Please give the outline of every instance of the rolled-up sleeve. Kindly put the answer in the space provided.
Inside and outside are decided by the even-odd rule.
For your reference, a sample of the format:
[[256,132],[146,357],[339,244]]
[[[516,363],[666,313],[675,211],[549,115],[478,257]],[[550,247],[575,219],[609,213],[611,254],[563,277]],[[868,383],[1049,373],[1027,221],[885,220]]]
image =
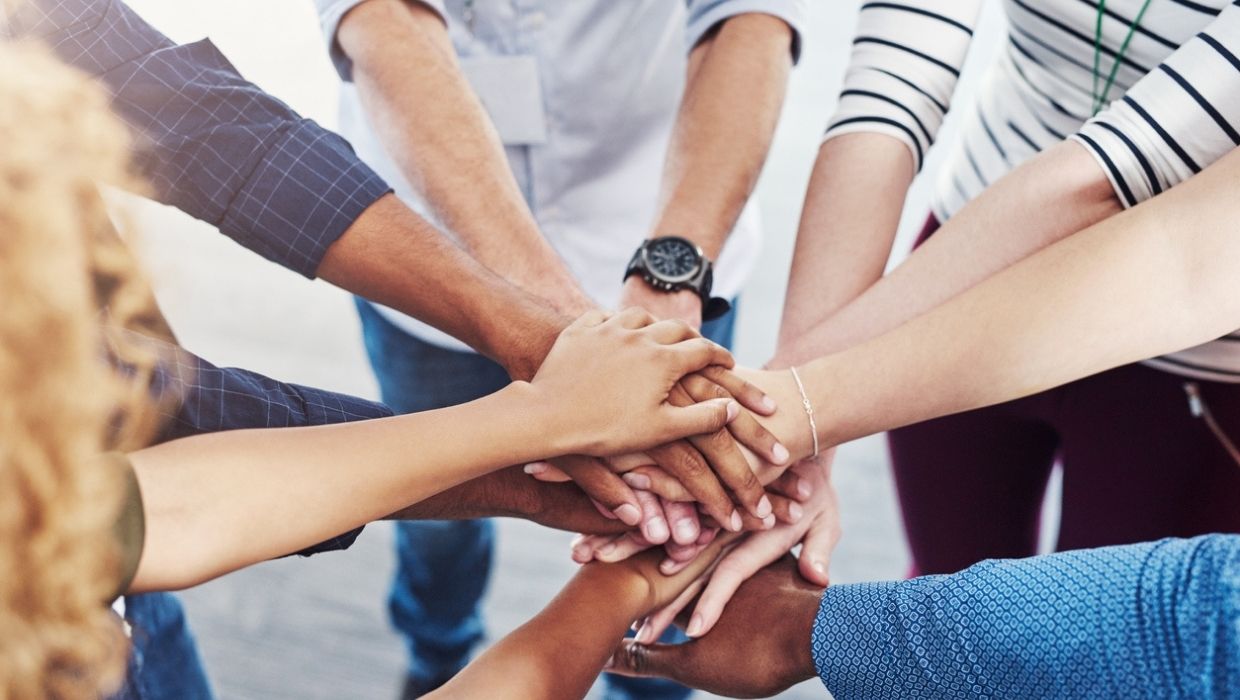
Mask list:
[[1128,208],[1186,180],[1240,144],[1240,1],[1227,7],[1201,33],[1178,48],[1164,62],[1132,86],[1123,97],[1092,119],[1072,138],[1086,147],[1105,171],[1120,201]]
[[1101,698],[1240,697],[1240,536],[1213,536],[1071,552],[1024,560],[985,562],[952,576],[922,577],[911,581],[837,586],[825,591],[811,641],[817,670],[825,685],[838,700],[857,698]]
[[[346,14],[359,5],[369,0],[315,0],[323,35],[326,41],[330,57],[341,79],[347,82],[352,80],[352,62],[343,52],[337,39],[337,35],[340,24]],[[443,0],[417,0],[437,12],[446,23],[447,15]]]
[[114,109],[138,135],[136,161],[152,187],[155,197],[217,227],[221,232],[270,260],[312,278],[327,250],[370,205],[391,190],[386,183],[357,157],[348,143],[245,80],[209,40],[177,46],[118,0],[36,0],[7,31],[10,35],[41,37],[68,63],[101,80],[112,95]]
[[781,19],[793,29],[792,56],[794,63],[799,60],[802,44],[802,37],[808,13],[808,0],[687,0],[688,14],[687,18],[686,39],[687,50],[691,50],[698,45],[709,32],[718,24],[732,17],[742,14],[757,13],[770,15]]

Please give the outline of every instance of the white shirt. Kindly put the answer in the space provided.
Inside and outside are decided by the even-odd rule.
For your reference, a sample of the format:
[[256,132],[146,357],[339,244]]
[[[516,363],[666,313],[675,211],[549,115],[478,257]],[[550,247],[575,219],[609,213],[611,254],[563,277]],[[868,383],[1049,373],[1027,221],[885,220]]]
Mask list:
[[[637,247],[652,232],[664,159],[684,85],[688,50],[721,21],[740,13],[759,12],[780,17],[796,30],[804,17],[808,0],[525,0],[424,0],[445,18],[452,41],[460,57],[531,56],[536,60],[546,123],[546,141],[537,145],[507,145],[509,164],[542,232],[589,296],[608,309],[618,304],[624,270]],[[341,134],[350,140],[360,157],[389,182],[404,202],[429,219],[429,211],[369,127],[355,88],[346,81],[341,97]],[[757,257],[761,236],[759,217],[752,201],[744,210],[716,262],[714,294],[728,299],[739,293]],[[333,40],[340,18],[363,0],[316,0],[338,70],[347,81],[351,67]],[[398,326],[426,341],[458,350],[468,349],[463,343],[392,309],[378,308]],[[491,114],[505,105],[490,104]]]
[[[938,220],[944,221],[1019,163],[1068,137],[1078,141],[1097,159],[1124,207],[1131,207],[1187,179],[1240,144],[1240,0],[1151,0],[1119,65],[1107,108],[1092,118],[1097,0],[1004,0],[1010,33],[1003,53],[990,68],[976,105],[958,106],[968,110],[959,142],[954,144],[932,208]],[[858,131],[882,132],[905,142],[919,167],[947,111],[983,0],[898,0],[865,2],[844,91],[826,137]],[[1147,362],[1151,365],[1189,377],[1240,382],[1240,342],[1231,337]],[[1099,70],[1105,82],[1134,19],[1146,0],[1109,0],[1105,5]]]

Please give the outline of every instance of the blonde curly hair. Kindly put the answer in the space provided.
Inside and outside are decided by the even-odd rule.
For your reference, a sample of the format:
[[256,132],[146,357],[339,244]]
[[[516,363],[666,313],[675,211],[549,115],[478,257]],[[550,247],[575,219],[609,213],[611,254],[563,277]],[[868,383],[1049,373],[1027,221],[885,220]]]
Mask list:
[[34,45],[0,44],[0,135],[0,304],[0,514],[0,637],[0,698],[97,698],[115,689],[122,677],[128,645],[106,602],[114,595],[120,561],[113,530],[123,498],[121,476],[100,457],[105,451],[136,449],[150,433],[153,412],[147,404],[147,384],[154,359],[110,332],[151,317],[151,297],[125,248],[114,235],[96,183],[130,184],[128,131],[109,110],[107,97],[97,85]]

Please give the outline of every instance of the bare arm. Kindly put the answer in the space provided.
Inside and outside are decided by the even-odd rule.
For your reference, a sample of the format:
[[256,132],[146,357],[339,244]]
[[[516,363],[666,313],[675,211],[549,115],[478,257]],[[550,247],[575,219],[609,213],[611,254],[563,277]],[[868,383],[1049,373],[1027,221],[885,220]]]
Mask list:
[[[750,195],[765,162],[783,102],[791,63],[792,28],[780,18],[762,14],[742,14],[731,18],[695,47],[690,56],[687,83],[664,166],[659,208],[652,230],[653,236],[676,235],[695,241],[711,260],[716,259]],[[668,294],[650,289],[637,275],[626,282],[623,305],[642,306],[661,318],[678,318],[697,325],[701,322],[700,298],[688,291]]]
[[548,300],[567,313],[580,313],[592,306],[560,258],[542,236],[510,170],[498,135],[462,72],[442,19],[435,11],[415,0],[369,0],[346,14],[335,37],[353,65],[353,79],[373,127],[406,178],[430,206],[437,220],[459,237],[478,260],[518,286]]
[[778,354],[787,363],[801,362],[827,352],[836,351],[886,332],[938,305],[1015,262],[1048,245],[1122,210],[1109,182],[1092,157],[1075,142],[1063,142],[1012,171],[958,213],[904,263],[834,315],[793,339]]
[[[1050,246],[991,277],[931,311],[879,337],[809,363],[802,375],[819,411],[819,435],[828,445],[935,417],[1024,396],[1116,366],[1206,342],[1240,327],[1240,276],[1236,272],[1240,241],[1235,231],[1236,205],[1233,195],[1240,180],[1240,151],[1236,150],[1176,188]],[[782,374],[769,380],[788,391]],[[790,446],[795,456],[808,449],[802,444]]]
[[740,410],[729,399],[676,409],[666,403],[667,394],[683,374],[717,363],[730,364],[729,355],[682,325],[669,322],[640,326],[650,316],[636,310],[604,320],[600,311],[584,315],[560,337],[532,382],[518,382],[490,396],[456,407],[378,420],[317,427],[234,431],[185,438],[143,450],[131,455],[146,509],[147,537],[133,591],[186,587],[262,560],[296,551],[509,464],[573,453],[602,456],[642,449],[693,434],[718,430]]

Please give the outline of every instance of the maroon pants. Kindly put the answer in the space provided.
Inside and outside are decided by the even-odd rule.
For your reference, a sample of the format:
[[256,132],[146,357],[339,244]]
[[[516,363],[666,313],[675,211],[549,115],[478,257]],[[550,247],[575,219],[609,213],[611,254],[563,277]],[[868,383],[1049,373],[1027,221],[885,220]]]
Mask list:
[[[1063,466],[1062,518],[1056,548],[1060,551],[1214,532],[1240,532],[1240,469],[1204,421],[1191,415],[1182,377],[1136,364],[1117,368],[1031,397],[890,431],[889,444],[904,523],[918,574],[953,573],[986,558],[1024,557],[1036,553],[1040,511],[1048,478],[1056,461]],[[1240,384],[1197,381],[1203,399],[1232,440],[1240,439]],[[931,217],[922,240],[939,226]]]

